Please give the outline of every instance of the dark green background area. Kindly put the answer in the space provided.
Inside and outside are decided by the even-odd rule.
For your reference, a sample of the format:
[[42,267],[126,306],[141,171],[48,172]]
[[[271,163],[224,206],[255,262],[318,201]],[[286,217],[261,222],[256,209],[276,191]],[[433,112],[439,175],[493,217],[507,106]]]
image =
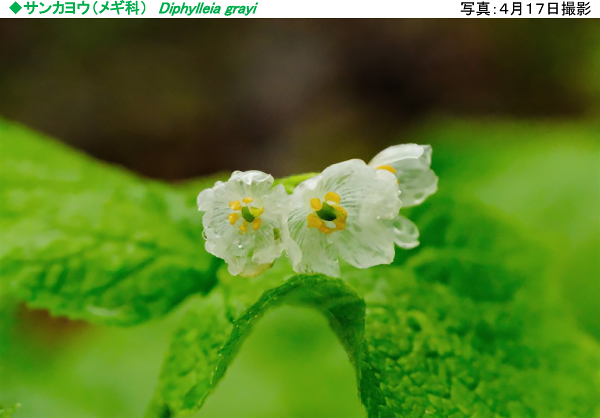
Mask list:
[[[470,194],[525,233],[551,256],[543,277],[559,311],[575,318],[574,325],[596,350],[600,339],[600,122],[600,26],[584,21],[443,22],[439,21],[289,21],[217,21],[4,22],[0,27],[0,115],[40,130],[106,161],[114,162],[149,177],[176,181],[233,169],[261,169],[279,176],[322,169],[329,164],[348,158],[369,158],[387,145],[404,142],[432,143],[434,164],[444,196]],[[0,402],[23,404],[16,417],[140,417],[154,391],[164,353],[186,306],[182,306],[165,319],[129,329],[98,326],[51,317],[45,312],[20,306],[13,328],[0,342]],[[209,397],[198,417],[363,417],[351,364],[323,318],[309,309],[280,308],[261,320],[213,396]],[[501,265],[501,258],[484,261]]]
[[116,162],[152,178],[185,179],[224,170],[260,169],[278,176],[317,170],[347,158],[369,157],[390,143],[413,140],[412,130],[435,116],[556,119],[590,117],[599,113],[600,79],[600,27],[592,20],[509,20],[497,21],[467,20],[240,20],[233,22],[210,20],[143,20],[115,21],[42,20],[5,20],[0,27],[0,111],[2,115],[53,136],[107,161]]

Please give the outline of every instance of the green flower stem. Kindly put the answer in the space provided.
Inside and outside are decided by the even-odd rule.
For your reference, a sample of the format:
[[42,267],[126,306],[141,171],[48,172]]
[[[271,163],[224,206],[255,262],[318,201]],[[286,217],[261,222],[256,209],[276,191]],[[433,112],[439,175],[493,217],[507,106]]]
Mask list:
[[282,179],[275,180],[275,185],[280,184],[284,186],[286,190],[289,194],[293,193],[294,189],[302,182],[318,175],[318,173],[305,173],[307,174],[302,174],[290,176]]

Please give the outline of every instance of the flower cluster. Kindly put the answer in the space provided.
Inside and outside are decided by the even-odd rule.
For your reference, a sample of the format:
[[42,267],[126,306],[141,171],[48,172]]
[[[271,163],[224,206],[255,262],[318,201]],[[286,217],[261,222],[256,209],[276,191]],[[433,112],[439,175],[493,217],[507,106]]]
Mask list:
[[413,144],[405,144],[390,147],[379,153],[369,163],[356,159],[332,165],[322,172],[297,184],[290,196],[282,184],[275,185],[274,177],[260,171],[234,172],[228,181],[216,183],[213,188],[202,191],[198,197],[198,209],[204,212],[203,221],[206,251],[225,260],[232,275],[251,277],[258,275],[271,266],[285,251],[297,273],[320,273],[339,277],[339,258],[358,268],[391,263],[395,255],[394,245],[408,249],[417,246],[419,233],[415,224],[399,214],[400,208],[418,205],[437,190],[438,178],[431,169],[431,147]]

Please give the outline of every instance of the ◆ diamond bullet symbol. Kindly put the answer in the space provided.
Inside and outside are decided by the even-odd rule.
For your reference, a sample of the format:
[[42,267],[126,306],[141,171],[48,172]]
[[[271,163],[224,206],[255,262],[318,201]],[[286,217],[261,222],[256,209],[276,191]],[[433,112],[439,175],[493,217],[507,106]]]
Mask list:
[[10,7],[9,7],[11,11],[12,11],[16,14],[23,8],[15,1]]

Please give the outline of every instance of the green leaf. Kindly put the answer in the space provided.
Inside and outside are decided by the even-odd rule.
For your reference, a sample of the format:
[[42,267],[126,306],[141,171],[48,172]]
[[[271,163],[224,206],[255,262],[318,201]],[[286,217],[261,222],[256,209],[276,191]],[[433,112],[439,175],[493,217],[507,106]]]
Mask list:
[[159,183],[141,179],[118,168],[101,163],[54,141],[17,125],[0,120],[0,228],[2,235],[0,246],[0,285],[35,307],[49,309],[53,314],[102,323],[130,325],[163,315],[192,293],[209,291],[215,283],[214,272],[219,263],[204,251],[201,224],[193,199]]
[[313,307],[323,313],[352,359],[359,361],[363,340],[360,331],[364,325],[364,302],[356,292],[339,279],[332,279],[322,276],[300,276],[294,277],[278,287],[264,293],[258,301],[239,316],[232,316],[241,302],[229,300],[226,289],[214,293],[210,299],[199,302],[195,308],[188,311],[179,330],[174,335],[169,354],[166,358],[157,393],[148,411],[147,416],[169,417],[197,410],[224,374],[229,364],[256,322],[270,309],[283,304],[308,306]]
[[5,406],[4,404],[0,403],[0,418],[11,418],[15,412],[20,406],[19,404],[14,405],[10,407]]
[[[342,279],[302,275],[289,277],[289,271],[279,266],[259,278],[248,280],[221,274],[221,283],[210,300],[198,301],[197,307],[188,314],[174,338],[163,368],[158,389],[147,413],[147,417],[171,417],[189,415],[198,409],[220,380],[255,323],[270,309],[284,304],[312,306],[326,316],[355,367],[360,397],[369,417],[420,417],[428,415],[443,417],[524,417],[595,416],[599,409],[597,368],[600,364],[598,345],[576,329],[573,322],[552,298],[539,267],[544,255],[506,223],[494,216],[486,215],[488,208],[470,204],[452,204],[444,196],[430,199],[441,208],[436,216],[424,210],[412,212],[422,231],[422,248],[397,259],[397,265],[360,270],[345,267]],[[257,300],[257,294],[269,287]]]
[[539,236],[553,253],[552,268],[561,287],[560,293],[567,298],[581,325],[600,341],[600,317],[597,313],[598,298],[600,294],[600,264],[597,260],[600,253],[600,218],[598,214],[600,207],[600,187],[597,187],[598,165],[600,158],[600,118],[586,122],[533,123],[529,121],[511,122],[483,122],[447,121],[443,123],[428,123],[417,135],[421,141],[435,143],[434,164],[446,190],[468,190],[487,203],[496,207],[516,221],[528,226],[533,234]]
[[539,286],[549,257],[547,251],[532,238],[527,238],[524,232],[516,228],[507,221],[503,215],[486,206],[464,197],[458,201],[442,192],[419,206],[407,211],[407,216],[419,225],[421,245],[410,251],[398,249],[394,264],[409,266],[423,280],[442,282],[452,288],[458,293],[478,301],[509,301],[522,286]]

